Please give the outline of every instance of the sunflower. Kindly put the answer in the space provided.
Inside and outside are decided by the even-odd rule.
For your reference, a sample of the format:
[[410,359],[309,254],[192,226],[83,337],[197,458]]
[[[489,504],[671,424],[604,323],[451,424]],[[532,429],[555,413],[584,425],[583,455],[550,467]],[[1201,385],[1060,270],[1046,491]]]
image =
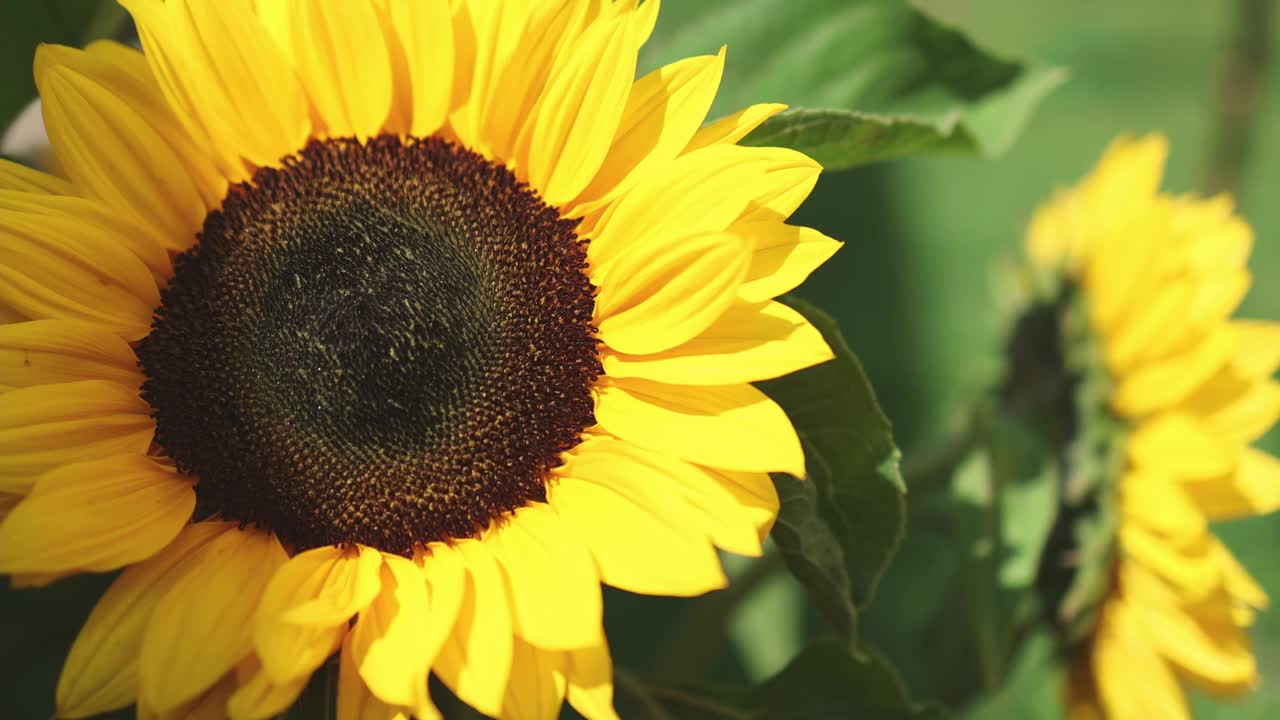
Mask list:
[[1063,291],[1056,302],[1080,306],[1105,392],[1100,403],[1119,451],[1103,502],[1115,508],[1114,548],[1103,571],[1102,590],[1082,644],[1075,649],[1066,685],[1070,717],[1133,720],[1187,718],[1186,683],[1217,696],[1237,696],[1257,684],[1257,669],[1246,631],[1267,597],[1210,529],[1210,522],[1270,512],[1280,507],[1280,462],[1251,446],[1280,416],[1280,386],[1271,378],[1280,362],[1280,324],[1230,318],[1251,284],[1246,264],[1253,240],[1249,226],[1234,214],[1230,199],[1160,195],[1159,186],[1168,147],[1162,136],[1117,139],[1089,177],[1039,210],[1029,228],[1028,251],[1039,270],[1061,277]]
[[371,0],[127,0],[144,51],[110,43],[38,49],[33,67],[61,177],[0,164],[0,384],[0,571],[29,586],[75,573],[122,570],[86,621],[67,658],[56,692],[59,717],[82,717],[135,703],[142,717],[270,717],[292,703],[314,672],[337,652],[339,718],[439,716],[427,692],[431,672],[473,708],[493,717],[553,718],[565,700],[588,718],[613,717],[611,660],[602,627],[601,583],[638,593],[695,596],[726,584],[716,549],[757,556],[779,506],[768,472],[805,473],[801,445],[784,411],[751,384],[829,360],[831,352],[815,328],[774,298],[799,284],[840,246],[817,231],[784,223],[813,187],[821,167],[799,152],[736,144],[782,105],[757,105],[703,126],[723,72],[724,54],[684,59],[636,78],[637,53],[656,23],[658,0]]

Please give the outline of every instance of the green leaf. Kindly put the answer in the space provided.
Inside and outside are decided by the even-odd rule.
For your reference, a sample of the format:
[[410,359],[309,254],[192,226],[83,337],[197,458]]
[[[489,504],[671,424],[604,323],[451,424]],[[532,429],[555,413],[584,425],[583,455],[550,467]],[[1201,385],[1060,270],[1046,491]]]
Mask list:
[[897,673],[885,659],[873,651],[851,652],[841,640],[818,640],[789,663],[787,667],[764,683],[749,689],[672,687],[648,685],[624,674],[620,675],[618,683],[624,717],[636,717],[648,720],[808,720],[814,718],[866,718],[870,720],[943,720],[948,716],[940,708],[914,703]]
[[833,361],[758,385],[783,407],[794,424],[804,446],[809,476],[805,481],[783,476],[774,477],[782,503],[773,536],[792,572],[804,584],[816,604],[842,637],[851,641],[856,607],[865,606],[872,599],[878,579],[889,563],[905,528],[904,486],[898,467],[899,453],[894,443],[891,425],[880,408],[861,366],[830,317],[799,299],[785,298],[785,302],[806,317],[823,335],[836,355]]
[[54,43],[81,46],[93,40],[117,35],[129,22],[128,14],[113,0],[45,0],[41,2],[7,2],[0,4],[0,130],[6,129],[14,117],[37,95],[31,69],[34,52],[39,43]]
[[769,120],[746,140],[746,144],[784,146],[806,151],[830,169],[845,168],[924,150],[960,149],[991,157],[1006,152],[1023,129],[1038,102],[1065,79],[1064,71],[1000,59],[978,48],[960,32],[939,24],[901,0],[701,0],[664,4],[654,35],[641,56],[641,67],[649,70],[690,55],[714,53],[723,43],[728,45],[727,68],[711,117],[723,116],[753,103],[782,102],[796,108]]

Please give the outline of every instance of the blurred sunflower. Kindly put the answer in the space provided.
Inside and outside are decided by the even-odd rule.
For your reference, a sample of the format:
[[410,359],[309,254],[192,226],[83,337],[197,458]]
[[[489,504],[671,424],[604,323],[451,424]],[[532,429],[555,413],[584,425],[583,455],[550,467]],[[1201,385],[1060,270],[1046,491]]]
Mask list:
[[[1114,547],[1107,557],[1086,634],[1074,653],[1066,687],[1070,717],[1132,720],[1189,718],[1184,682],[1221,697],[1246,692],[1257,683],[1257,671],[1246,630],[1268,598],[1210,529],[1209,522],[1269,512],[1280,507],[1280,461],[1251,446],[1280,416],[1280,387],[1271,378],[1280,362],[1280,324],[1230,318],[1251,284],[1246,264],[1253,240],[1249,226],[1235,215],[1229,198],[1176,197],[1158,193],[1168,146],[1163,138],[1154,134],[1140,139],[1120,138],[1107,150],[1096,169],[1078,187],[1062,193],[1034,216],[1027,247],[1036,267],[1062,279],[1058,305],[1078,303],[1101,377],[1101,412],[1119,430],[1102,433],[1117,440],[1118,456],[1101,502],[1114,507]],[[1078,596],[1062,607],[1080,606]]]
[[74,572],[124,569],[91,614],[70,652],[56,692],[59,717],[82,717],[137,702],[141,717],[270,717],[289,705],[328,656],[339,651],[338,717],[438,716],[426,689],[431,671],[477,711],[507,717],[554,717],[565,699],[588,718],[613,717],[611,661],[602,628],[600,582],[643,594],[696,595],[726,584],[715,548],[756,555],[779,506],[768,472],[805,473],[799,439],[783,411],[749,383],[826,361],[832,353],[810,323],[772,299],[796,286],[839,247],[836,241],[784,222],[809,193],[821,168],[797,152],[735,144],[781,105],[754,106],[702,128],[720,79],[725,55],[687,58],[635,80],[637,52],[655,26],[657,0],[481,1],[128,0],[145,52],[103,42],[81,50],[43,46],[34,60],[46,125],[65,179],[0,165],[0,355],[5,393],[0,411],[0,571],[36,585]]

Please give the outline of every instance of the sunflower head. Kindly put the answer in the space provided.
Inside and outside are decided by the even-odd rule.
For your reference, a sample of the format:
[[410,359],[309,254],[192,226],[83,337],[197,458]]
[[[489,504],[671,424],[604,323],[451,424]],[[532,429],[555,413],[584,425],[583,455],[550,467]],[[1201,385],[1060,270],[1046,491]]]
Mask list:
[[136,703],[143,714],[268,717],[288,706],[329,656],[338,653],[339,717],[438,716],[426,690],[431,673],[485,715],[547,718],[566,701],[590,718],[613,717],[611,667],[601,621],[601,583],[644,594],[696,595],[726,584],[716,549],[757,556],[779,507],[770,472],[804,475],[804,453],[787,415],[753,385],[832,358],[818,330],[775,298],[798,285],[840,246],[819,232],[785,223],[814,186],[820,167],[800,152],[736,144],[782,106],[762,104],[707,124],[726,54],[689,58],[636,78],[637,54],[656,22],[657,0],[368,0],[126,0],[144,46],[41,47],[34,62],[47,130],[64,177],[0,163],[0,359],[0,513],[0,571],[35,584],[76,572],[122,570],[74,644],[57,690],[59,716],[79,717]]
[[1268,512],[1280,507],[1280,462],[1251,445],[1280,417],[1280,390],[1271,377],[1280,361],[1280,325],[1231,318],[1251,282],[1246,264],[1252,242],[1250,227],[1234,213],[1230,199],[1167,195],[1158,191],[1167,149],[1162,136],[1117,139],[1088,178],[1058,195],[1034,215],[1028,237],[1030,299],[1015,329],[1004,403],[1040,426],[1050,441],[1060,473],[1060,508],[1037,575],[1037,591],[1061,633],[1071,664],[1066,690],[1073,717],[1189,717],[1182,686],[1189,684],[1221,696],[1246,692],[1258,679],[1246,629],[1267,598],[1210,529],[1209,522]]

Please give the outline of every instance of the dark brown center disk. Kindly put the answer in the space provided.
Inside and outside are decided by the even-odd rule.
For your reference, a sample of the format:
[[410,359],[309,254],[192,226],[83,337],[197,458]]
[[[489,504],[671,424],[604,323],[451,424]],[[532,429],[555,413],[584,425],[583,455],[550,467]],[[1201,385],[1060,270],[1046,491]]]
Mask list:
[[574,234],[575,223],[562,218],[503,167],[441,139],[406,140],[383,136],[364,143],[346,139],[315,142],[277,169],[261,169],[251,182],[231,188],[220,210],[209,214],[196,246],[179,257],[148,336],[137,349],[146,377],[142,395],[155,411],[158,442],[183,471],[197,475],[198,513],[260,525],[297,550],[353,541],[406,556],[423,543],[473,536],[498,516],[544,497],[546,475],[594,421],[591,388],[601,371],[592,321],[594,289],[586,275],[585,243]]

